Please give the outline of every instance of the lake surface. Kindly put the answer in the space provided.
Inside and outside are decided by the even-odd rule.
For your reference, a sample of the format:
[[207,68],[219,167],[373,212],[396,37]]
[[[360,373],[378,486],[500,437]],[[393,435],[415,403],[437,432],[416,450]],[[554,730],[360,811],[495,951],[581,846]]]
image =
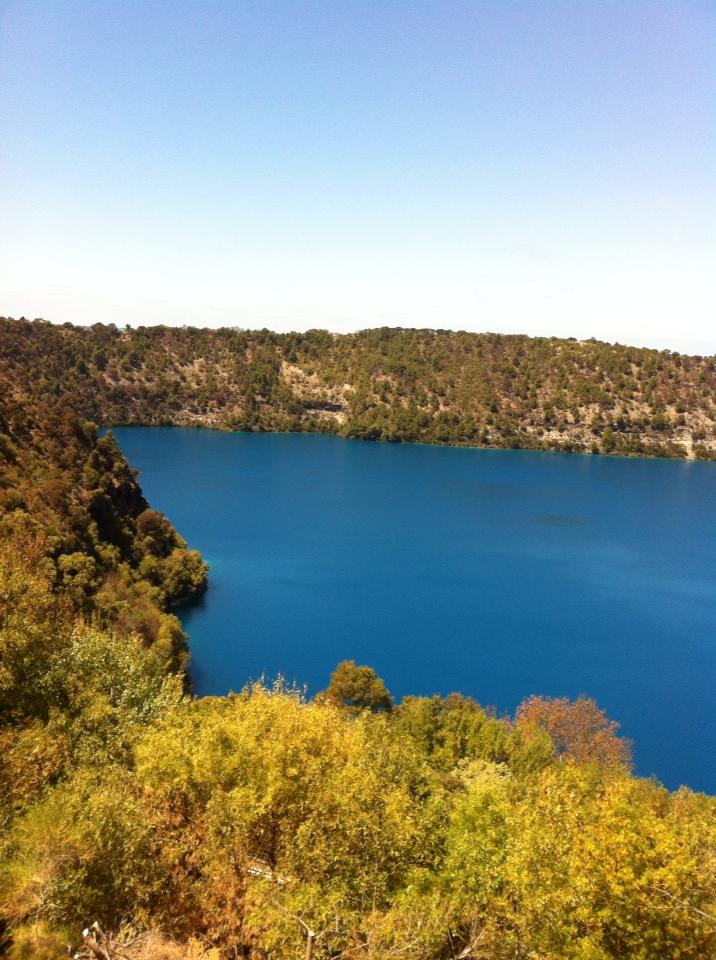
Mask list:
[[153,506],[165,512],[184,536],[211,564],[210,589],[203,601],[181,614],[190,638],[197,693],[223,694],[264,673],[308,684],[311,694],[324,687],[335,664],[347,657],[375,667],[394,695],[462,692],[510,713],[529,694],[593,696],[634,742],[638,773],[656,776],[672,788],[682,783],[716,793],[716,468],[715,464],[371,443],[316,435],[259,435],[170,428],[121,428],[114,431]]

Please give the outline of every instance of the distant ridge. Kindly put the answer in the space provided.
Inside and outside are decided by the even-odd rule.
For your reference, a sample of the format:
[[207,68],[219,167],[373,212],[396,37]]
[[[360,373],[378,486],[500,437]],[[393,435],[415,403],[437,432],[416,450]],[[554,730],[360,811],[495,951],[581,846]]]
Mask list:
[[339,335],[322,330],[281,334],[232,328],[78,326],[0,317],[0,369],[17,392],[66,399],[76,412],[102,424],[171,424],[258,431],[323,431],[365,439],[706,459],[716,458],[716,359],[586,340],[426,329],[379,328]]

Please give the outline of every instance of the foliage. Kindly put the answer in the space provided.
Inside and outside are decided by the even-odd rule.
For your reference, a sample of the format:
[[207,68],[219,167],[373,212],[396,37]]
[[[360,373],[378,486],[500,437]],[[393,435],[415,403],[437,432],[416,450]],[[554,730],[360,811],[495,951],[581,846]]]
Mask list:
[[356,438],[637,455],[716,458],[716,359],[603,343],[599,341],[383,328],[338,336],[322,330],[283,334],[266,331],[154,327],[133,329],[97,324],[89,328],[0,318],[0,335],[4,348],[0,366],[8,381],[45,400],[64,398],[83,416],[104,424],[192,424],[230,429],[328,431]]
[[328,701],[353,713],[359,713],[365,709],[374,712],[389,711],[393,708],[393,701],[382,679],[368,666],[359,666],[352,660],[340,662],[331,676],[328,688],[322,695]]
[[[168,697],[147,651],[94,632],[78,654],[59,657],[59,678],[87,677],[88,691],[74,690],[59,728],[68,745],[65,758],[45,784],[10,791],[0,878],[0,908],[19,958],[32,929],[51,947],[56,930],[78,929],[90,915],[112,930],[129,921],[136,929],[162,930],[168,957],[183,956],[179,943],[200,942],[222,957],[287,960],[303,953],[309,933],[313,959],[407,956],[418,959],[535,957],[589,960],[716,957],[716,801],[684,789],[672,794],[653,782],[633,778],[624,764],[570,756],[552,741],[543,725],[525,719],[535,703],[528,700],[517,721],[496,717],[468,698],[409,698],[390,712],[352,711],[326,697],[309,702],[296,690],[256,684],[229,698],[182,699],[177,688]],[[11,781],[36,760],[40,731],[55,737],[59,711],[5,728],[14,736]],[[583,704],[560,704],[560,735],[569,743],[584,744]]]
[[24,565],[42,569],[53,589],[85,616],[100,615],[105,623],[118,623],[121,632],[138,634],[146,645],[156,644],[171,668],[186,663],[186,638],[176,617],[167,610],[174,604],[199,595],[207,586],[207,568],[196,551],[190,550],[165,517],[148,507],[135,476],[110,434],[100,438],[94,425],[80,418],[63,402],[49,403],[7,385],[0,401],[0,430],[5,440],[5,457],[0,459],[0,539],[22,555],[31,541],[40,553]]
[[17,928],[13,934],[13,941],[7,953],[8,960],[66,960],[68,953],[67,947],[71,940],[66,930],[51,927],[44,922],[36,922]]
[[602,764],[630,764],[630,747],[627,741],[617,735],[619,724],[610,720],[594,701],[582,695],[572,702],[565,698],[530,697],[519,706],[516,717],[518,728],[529,728],[541,727],[549,734],[558,756],[569,757],[582,762],[593,761]]
[[550,446],[684,454],[684,443],[708,457],[714,449],[714,361],[598,344],[419,331],[370,331],[341,338],[316,330],[304,335],[190,330],[51,327],[43,323],[0,321],[0,760],[0,951],[13,960],[60,960],[70,946],[92,952],[77,932],[99,920],[108,954],[135,960],[286,960],[311,955],[314,960],[469,960],[699,960],[716,956],[716,799],[638,779],[629,770],[629,746],[594,701],[529,697],[512,717],[501,717],[466,696],[407,697],[397,706],[373,669],[347,661],[338,666],[325,693],[309,703],[297,690],[257,684],[227,698],[194,699],[184,694],[184,638],[171,606],[205,589],[207,568],[163,516],[150,508],[117,445],[88,421],[201,423],[255,429],[326,429],[378,439]]

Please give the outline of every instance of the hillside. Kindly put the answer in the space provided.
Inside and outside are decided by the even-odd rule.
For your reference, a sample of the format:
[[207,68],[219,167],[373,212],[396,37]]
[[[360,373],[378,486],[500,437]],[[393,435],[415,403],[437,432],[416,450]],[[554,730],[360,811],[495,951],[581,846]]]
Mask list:
[[79,615],[95,617],[123,633],[137,633],[146,645],[161,651],[168,666],[178,667],[186,662],[186,638],[171,607],[201,593],[206,588],[207,568],[198,553],[190,549],[165,517],[149,508],[132,470],[111,436],[99,437],[96,426],[78,416],[64,399],[36,399],[0,376],[0,538],[17,544],[20,555],[29,540],[36,554],[43,557],[42,565],[57,590],[66,595]]
[[0,318],[0,369],[17,388],[41,397],[68,398],[79,414],[102,424],[176,424],[250,430],[319,430],[368,439],[713,459],[716,455],[716,357],[695,357],[597,342],[428,330],[378,329],[340,336],[316,329],[303,334],[156,327],[121,330],[97,324],[89,328]]
[[[2,320],[0,374],[0,957],[24,960],[294,960],[620,960],[716,958],[716,798],[638,778],[630,772],[630,746],[594,701],[527,697],[513,716],[500,716],[466,696],[407,697],[397,705],[372,669],[345,661],[313,701],[281,683],[249,685],[236,696],[193,698],[185,681],[186,640],[172,607],[206,588],[207,567],[165,518],[150,507],[112,435],[100,436],[94,422],[171,422],[254,429],[335,429],[355,435],[409,439],[394,432],[426,419],[423,436],[442,442],[468,442],[467,434],[433,434],[441,424],[461,428],[457,404],[481,411],[501,382],[499,406],[508,402],[508,355],[529,384],[539,370],[571,369],[581,351],[611,364],[621,347],[408,331],[377,331],[341,338],[318,332],[301,337],[187,330],[115,331]],[[639,371],[653,359],[654,371],[638,388],[656,401],[675,380],[690,384],[685,424],[708,423],[704,398],[713,381],[712,361],[645,352]],[[673,449],[652,424],[639,435],[650,452]],[[707,455],[710,439],[691,436],[696,451]]]

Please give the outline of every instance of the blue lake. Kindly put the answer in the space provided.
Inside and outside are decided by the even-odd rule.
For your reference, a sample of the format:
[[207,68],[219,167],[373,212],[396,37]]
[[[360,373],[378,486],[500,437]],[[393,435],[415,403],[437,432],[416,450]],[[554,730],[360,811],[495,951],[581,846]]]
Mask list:
[[529,694],[593,696],[634,742],[637,772],[716,793],[716,464],[370,443],[316,435],[261,435],[166,428],[118,428],[114,432],[153,506],[167,514],[182,534],[211,564],[210,589],[201,603],[181,613],[190,637],[196,691],[221,695],[264,673],[307,684],[311,693],[324,688],[336,663],[349,658],[375,667],[394,695],[462,692],[509,713]]

